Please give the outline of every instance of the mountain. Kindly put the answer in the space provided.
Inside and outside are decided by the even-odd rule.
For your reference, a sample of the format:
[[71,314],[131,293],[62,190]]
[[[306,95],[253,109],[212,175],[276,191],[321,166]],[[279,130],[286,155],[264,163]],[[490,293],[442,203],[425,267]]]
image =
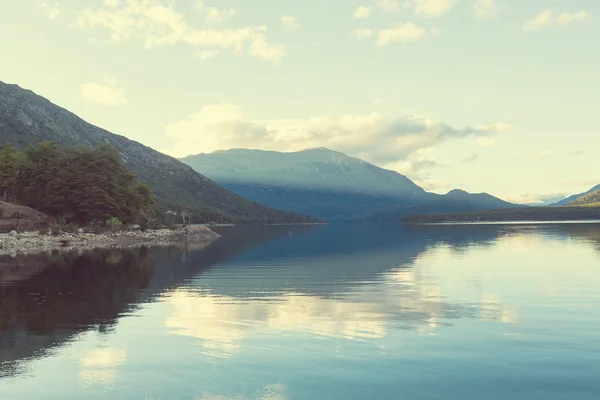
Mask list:
[[55,141],[60,147],[87,146],[94,146],[104,143],[108,143],[115,147],[126,164],[143,181],[150,187],[157,199],[161,209],[177,209],[181,207],[191,208],[195,214],[206,220],[231,221],[240,223],[263,222],[314,222],[315,219],[293,213],[278,211],[246,199],[225,189],[178,160],[143,145],[90,124],[75,115],[28,90],[23,89],[16,85],[6,84],[0,81],[0,144],[6,144],[21,148],[44,141]]
[[550,205],[552,206],[562,206],[567,205],[584,196],[600,190],[600,184],[599,184],[588,191],[584,193],[576,194],[568,197],[560,201],[553,204]]
[[437,197],[425,191],[403,175],[326,148],[318,148],[295,152],[286,153],[271,151],[236,149],[186,157],[182,161],[226,188],[242,196],[275,208],[332,220],[362,219],[370,215],[375,211],[419,204]]
[[600,187],[599,190],[589,193],[569,203],[568,206],[600,206]]
[[377,213],[372,216],[368,220],[372,222],[378,222],[399,221],[409,215],[435,214],[458,213],[463,212],[495,210],[520,207],[507,202],[486,193],[472,194],[462,190],[455,189],[429,202],[420,205],[400,208],[392,210]]

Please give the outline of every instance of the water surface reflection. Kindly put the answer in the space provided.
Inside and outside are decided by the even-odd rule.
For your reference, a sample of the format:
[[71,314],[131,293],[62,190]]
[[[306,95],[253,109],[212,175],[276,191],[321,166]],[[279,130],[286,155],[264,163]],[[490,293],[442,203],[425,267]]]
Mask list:
[[[591,318],[600,314],[589,305],[599,299],[600,229],[596,225],[535,226],[420,226],[404,227],[357,225],[254,227],[223,228],[223,237],[205,249],[152,248],[68,253],[0,259],[0,389],[9,399],[32,398],[45,384],[53,387],[46,398],[104,398],[107,390],[116,398],[162,398],[203,399],[236,399],[371,398],[375,386],[384,400],[424,393],[423,398],[445,398],[442,386],[466,377],[449,372],[459,364],[471,369],[471,374],[491,385],[492,374],[511,381],[517,372],[531,379],[530,391],[538,390],[530,369],[543,364],[542,354],[567,348],[576,353],[580,364],[600,367],[599,355],[588,347],[599,325]],[[456,384],[463,398],[505,398],[512,393],[500,389],[498,397]],[[586,373],[582,373],[571,398],[587,398]],[[545,360],[563,373],[571,364],[564,358]],[[52,386],[54,379],[71,379],[76,385],[66,389]],[[440,378],[437,386],[424,383],[431,372]],[[578,326],[578,332],[567,331],[569,326]],[[403,376],[392,373],[402,366]],[[309,382],[322,382],[312,389]]]

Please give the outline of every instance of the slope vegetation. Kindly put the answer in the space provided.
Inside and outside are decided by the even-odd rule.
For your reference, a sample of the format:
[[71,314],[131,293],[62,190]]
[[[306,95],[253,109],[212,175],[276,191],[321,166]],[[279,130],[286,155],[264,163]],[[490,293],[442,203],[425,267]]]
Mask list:
[[208,221],[213,220],[225,222],[311,222],[315,219],[292,213],[278,211],[246,199],[225,189],[181,162],[148,147],[90,124],[68,111],[35,94],[16,85],[10,85],[0,82],[0,143],[14,146],[19,149],[45,141],[52,141],[62,147],[88,146],[93,147],[105,143],[112,145],[118,151],[121,158],[153,192],[161,209],[174,209],[189,208],[201,220]]

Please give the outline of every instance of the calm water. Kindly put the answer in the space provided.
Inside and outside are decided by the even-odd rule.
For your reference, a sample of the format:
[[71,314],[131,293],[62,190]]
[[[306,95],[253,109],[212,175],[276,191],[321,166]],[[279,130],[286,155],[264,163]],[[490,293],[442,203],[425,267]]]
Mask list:
[[477,226],[401,227],[360,225],[348,226],[226,228],[221,239],[205,250],[149,249],[0,260],[0,400],[131,399],[234,400],[397,399],[600,399],[600,225],[566,225],[530,226]]

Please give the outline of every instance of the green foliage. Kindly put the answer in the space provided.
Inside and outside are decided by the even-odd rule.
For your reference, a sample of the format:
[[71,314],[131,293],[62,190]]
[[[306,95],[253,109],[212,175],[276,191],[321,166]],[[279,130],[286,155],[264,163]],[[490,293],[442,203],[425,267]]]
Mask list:
[[600,204],[600,190],[599,190],[588,194],[568,204],[570,206],[593,206],[598,207]]
[[117,218],[113,217],[106,221],[106,228],[112,232],[117,232],[122,230],[123,226],[123,223]]
[[127,221],[147,221],[154,212],[154,202],[152,194],[146,185],[139,182],[134,174],[128,170],[117,152],[108,145],[101,145],[94,149],[83,147],[67,149],[59,149],[54,143],[43,142],[35,146],[31,146],[21,153],[9,147],[0,147],[0,195],[50,215],[62,218],[65,224],[77,223],[85,225],[92,221],[105,221],[113,217]]
[[52,234],[52,235],[56,236],[60,235],[60,234],[62,230],[62,225],[58,223],[54,223],[50,225],[50,231]]

